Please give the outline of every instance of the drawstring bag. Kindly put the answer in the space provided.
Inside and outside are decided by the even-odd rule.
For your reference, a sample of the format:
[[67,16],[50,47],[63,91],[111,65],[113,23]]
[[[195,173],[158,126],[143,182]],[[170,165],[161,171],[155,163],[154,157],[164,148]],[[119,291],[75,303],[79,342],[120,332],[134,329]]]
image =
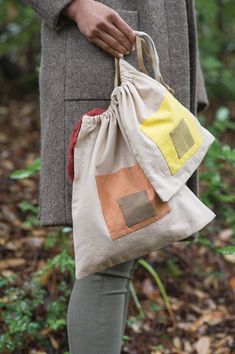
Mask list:
[[[164,82],[160,72],[158,55],[152,38],[146,32],[138,31],[139,35],[136,42],[139,65],[144,73],[138,71],[125,60],[120,59],[120,65],[117,64],[116,73],[120,67],[120,74],[115,76],[115,86],[118,86],[118,77],[120,76],[122,85],[115,90],[114,93],[119,104],[119,110],[121,117],[127,117],[122,122],[127,136],[134,154],[136,158],[150,182],[154,187],[163,201],[168,201],[185,183],[200,164],[208,149],[214,140],[214,136],[199,123],[198,119],[175,98],[172,94],[172,89],[167,86]],[[148,58],[153,67],[155,79],[147,75],[147,71],[144,65],[141,44]],[[140,163],[143,156],[145,160],[144,164]]]
[[[78,120],[70,137],[67,169],[72,185],[72,215],[76,278],[80,279],[88,275],[126,261],[146,255],[150,252],[166,246],[176,241],[181,241],[205,227],[216,216],[185,184],[187,179],[200,164],[214,138],[206,129],[202,127],[194,116],[173,97],[171,89],[164,83],[159,70],[159,62],[155,46],[149,35],[141,31],[135,31],[137,57],[142,73],[122,58],[115,58],[115,72],[114,87],[109,106],[105,108],[95,108],[85,114]],[[154,69],[155,79],[147,75],[143,60],[143,50]]]

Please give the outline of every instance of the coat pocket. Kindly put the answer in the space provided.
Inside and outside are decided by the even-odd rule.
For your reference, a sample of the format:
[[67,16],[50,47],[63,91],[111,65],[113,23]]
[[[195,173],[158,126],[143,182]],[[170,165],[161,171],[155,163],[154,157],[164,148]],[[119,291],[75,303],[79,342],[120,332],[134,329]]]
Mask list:
[[[90,100],[109,99],[114,87],[115,65],[114,57],[95,44],[88,41],[86,37],[82,34],[75,23],[70,23],[67,28],[66,53],[66,68],[65,91],[65,99],[69,100],[92,99]],[[126,22],[130,25],[133,30],[138,30],[138,11],[134,10],[122,10],[115,9]],[[136,53],[132,51],[129,55],[125,55],[125,59],[134,66]]]

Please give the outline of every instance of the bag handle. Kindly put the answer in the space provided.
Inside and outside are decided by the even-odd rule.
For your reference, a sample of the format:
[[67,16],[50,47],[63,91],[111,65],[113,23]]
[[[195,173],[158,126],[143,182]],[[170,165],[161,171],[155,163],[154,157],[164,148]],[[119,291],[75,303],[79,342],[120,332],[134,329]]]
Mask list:
[[[147,58],[151,65],[153,66],[155,78],[156,80],[160,81],[161,77],[159,62],[159,59],[155,45],[152,39],[148,34],[143,31],[135,31],[137,40],[136,43],[137,50],[139,45],[139,57],[137,54],[137,58],[142,60],[143,63],[143,50],[144,48],[146,54],[147,54]],[[147,73],[146,67],[145,69],[146,73]],[[146,53],[146,49],[147,51],[148,53]]]
[[[164,81],[160,72],[159,58],[157,52],[154,42],[150,36],[146,33],[143,31],[139,31],[135,30],[136,36],[136,45],[137,57],[138,65],[141,71],[148,75],[148,73],[143,60],[143,50],[145,53],[146,57],[148,61],[152,66],[154,70],[154,76],[156,80],[161,82],[173,95],[174,91],[174,90],[167,85]],[[120,81],[120,73],[119,58],[115,58],[115,76],[114,85],[115,87],[119,85]]]

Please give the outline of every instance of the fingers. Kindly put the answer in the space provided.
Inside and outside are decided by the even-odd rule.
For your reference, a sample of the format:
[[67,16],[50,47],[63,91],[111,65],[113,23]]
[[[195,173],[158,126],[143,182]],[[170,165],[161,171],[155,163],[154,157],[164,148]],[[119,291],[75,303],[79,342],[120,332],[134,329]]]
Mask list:
[[128,54],[132,49],[133,45],[122,31],[118,28],[111,22],[104,22],[101,28],[103,31],[102,36],[104,41],[116,50],[124,54]]
[[81,1],[79,4],[79,10],[76,18],[76,22],[80,30],[87,39],[91,42],[102,48],[105,51],[118,58],[123,57],[123,54],[128,54],[134,49],[133,46],[135,44],[136,36],[134,31],[121,17],[118,12],[101,3],[94,1]]
[[100,44],[105,51],[117,57],[122,57],[118,54],[128,54],[133,51],[133,47],[135,43],[136,37],[135,33],[132,29],[120,16],[115,10],[107,17],[106,21],[101,21],[97,26],[96,36],[93,39],[93,43]]
[[118,30],[115,26],[111,24],[107,24],[106,29],[106,31],[103,31],[98,34],[98,37],[106,43],[109,47],[118,52],[124,54],[129,54],[132,49],[132,45],[128,40],[123,33]]
[[116,13],[117,15],[112,17],[112,22],[123,34],[127,39],[130,44],[131,44],[131,49],[136,40],[136,35],[134,31],[122,18],[118,13]]
[[108,46],[110,45],[108,44],[99,37],[95,37],[92,41],[92,43],[96,44],[97,45],[101,48],[106,52],[118,58],[124,57],[123,56],[123,54],[116,50],[112,47]]

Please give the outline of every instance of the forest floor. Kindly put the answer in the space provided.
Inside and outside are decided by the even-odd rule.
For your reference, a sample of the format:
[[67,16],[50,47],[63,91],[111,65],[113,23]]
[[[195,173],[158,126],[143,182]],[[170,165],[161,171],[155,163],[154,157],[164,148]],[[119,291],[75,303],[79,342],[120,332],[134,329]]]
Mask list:
[[[222,247],[232,242],[232,231],[229,227],[202,237],[208,241],[195,243],[185,242],[176,243],[161,250],[151,253],[145,258],[155,267],[165,287],[174,317],[170,316],[159,290],[150,274],[140,264],[134,272],[133,283],[145,315],[144,319],[140,317],[134,299],[130,297],[128,318],[125,334],[125,340],[122,353],[135,354],[224,354],[235,353],[235,257],[214,253],[214,247]],[[58,248],[51,248],[49,252],[44,252],[43,245],[49,233],[56,228],[35,227],[25,227],[25,212],[18,206],[23,200],[28,201],[36,206],[38,202],[38,175],[28,178],[16,180],[9,178],[9,174],[15,170],[24,168],[38,157],[40,152],[40,124],[37,100],[37,96],[29,95],[23,100],[11,100],[0,105],[0,149],[1,153],[0,190],[1,197],[0,218],[0,275],[5,276],[13,273],[22,274],[22,282],[26,279],[30,279],[33,272],[41,267],[47,259],[55,256]],[[51,347],[50,351],[37,347],[37,343],[32,343],[23,350],[13,353],[42,353],[65,353],[59,349],[62,345],[58,331],[50,336]],[[51,280],[49,288],[53,300],[53,290],[56,286],[56,280]],[[72,256],[73,252],[72,237],[71,233],[68,235]],[[1,314],[0,319],[0,326],[4,328],[3,319]],[[67,348],[65,342],[62,348]],[[4,295],[0,292],[0,299]],[[72,288],[72,283],[67,285]]]

